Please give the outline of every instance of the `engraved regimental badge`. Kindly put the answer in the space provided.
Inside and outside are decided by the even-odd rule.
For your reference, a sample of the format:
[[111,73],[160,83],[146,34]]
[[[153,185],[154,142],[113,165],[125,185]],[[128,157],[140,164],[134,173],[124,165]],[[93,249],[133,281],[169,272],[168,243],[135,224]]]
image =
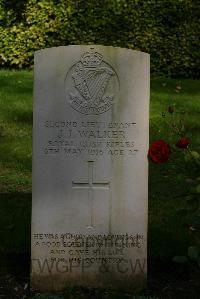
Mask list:
[[67,74],[65,83],[67,92],[67,97],[72,108],[79,112],[83,114],[91,115],[100,114],[105,112],[109,110],[112,106],[119,89],[119,83],[117,75],[113,68],[107,63],[103,60],[103,56],[99,53],[92,50],[87,52],[82,55],[77,63],[71,67]]

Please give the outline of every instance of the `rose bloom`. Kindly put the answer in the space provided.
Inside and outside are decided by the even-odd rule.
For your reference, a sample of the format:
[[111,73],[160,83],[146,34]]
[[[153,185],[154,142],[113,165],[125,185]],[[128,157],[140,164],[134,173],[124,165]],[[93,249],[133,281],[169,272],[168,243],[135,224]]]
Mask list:
[[151,161],[158,164],[161,163],[166,162],[169,158],[170,152],[170,146],[163,140],[158,140],[154,142],[150,145],[150,147],[148,153],[148,155]]
[[182,137],[177,141],[176,146],[177,147],[182,149],[186,149],[187,148],[189,144],[189,140],[185,137]]

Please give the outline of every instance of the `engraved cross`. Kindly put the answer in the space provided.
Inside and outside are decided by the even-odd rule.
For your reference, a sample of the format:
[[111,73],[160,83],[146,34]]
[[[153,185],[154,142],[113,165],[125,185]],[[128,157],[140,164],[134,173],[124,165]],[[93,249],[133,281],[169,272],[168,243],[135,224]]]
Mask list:
[[95,161],[87,161],[88,163],[88,177],[87,182],[76,182],[72,181],[72,188],[81,189],[87,189],[88,191],[88,196],[90,207],[90,218],[87,228],[94,228],[94,221],[93,208],[94,210],[93,204],[94,206],[93,200],[94,202],[93,191],[95,189],[105,189],[109,190],[110,188],[110,182],[94,182],[93,172],[94,162]]

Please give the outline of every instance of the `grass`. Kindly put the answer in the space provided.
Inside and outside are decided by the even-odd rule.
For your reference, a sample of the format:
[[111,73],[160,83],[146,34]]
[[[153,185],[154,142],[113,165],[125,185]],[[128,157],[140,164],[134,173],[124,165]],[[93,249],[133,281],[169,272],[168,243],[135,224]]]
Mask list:
[[14,192],[31,192],[31,154],[32,142],[31,144],[32,136],[32,88],[33,76],[31,72],[23,71],[18,72],[1,70],[0,73],[0,84],[1,88],[0,93],[0,150],[1,155],[0,170],[1,185],[0,190],[1,193]]
[[[29,252],[30,248],[31,180],[32,138],[32,97],[33,75],[31,71],[18,71],[0,70],[0,166],[0,240],[0,253]],[[180,152],[172,154],[172,160],[165,164],[157,165],[150,163],[149,190],[149,255],[153,258],[171,257],[175,255],[185,254],[187,247],[195,242],[186,227],[190,217],[194,216],[198,207],[196,201],[192,204],[185,199],[191,192],[191,183],[186,183],[187,179],[193,179],[196,174],[191,164],[186,165]],[[166,118],[162,118],[162,112],[166,113],[167,107],[172,106],[181,113],[185,110],[185,134],[190,139],[192,149],[197,150],[200,140],[199,132],[200,94],[198,80],[182,80],[158,78],[152,78],[151,83],[150,126],[150,140],[163,139],[172,144],[176,143],[177,137],[166,124]],[[169,113],[167,117],[172,117]]]
[[[187,227],[192,217],[196,215],[198,208],[198,201],[191,202],[186,200],[191,193],[191,185],[186,182],[190,179],[195,179],[196,173],[192,163],[185,163],[182,150],[176,151],[174,146],[179,138],[171,129],[171,123],[175,120],[177,124],[184,114],[184,128],[185,134],[190,141],[191,150],[198,150],[200,143],[200,135],[198,134],[200,127],[199,119],[200,113],[200,100],[199,81],[191,80],[181,80],[163,79],[159,78],[151,81],[150,125],[150,142],[158,139],[162,139],[168,142],[172,147],[171,159],[165,164],[156,165],[150,163],[149,176],[149,252],[152,257],[161,258],[164,256],[171,257],[177,254],[186,254],[188,246],[193,244],[195,241],[189,232]],[[169,106],[174,107],[176,113],[171,115],[166,111]]]

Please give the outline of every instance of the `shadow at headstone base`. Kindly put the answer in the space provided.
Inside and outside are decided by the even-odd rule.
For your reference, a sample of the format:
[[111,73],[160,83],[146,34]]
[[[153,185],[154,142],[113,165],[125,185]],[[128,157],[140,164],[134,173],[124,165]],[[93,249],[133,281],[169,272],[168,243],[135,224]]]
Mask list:
[[30,267],[30,257],[31,227],[31,193],[0,193],[0,257],[0,276],[5,275],[11,275],[20,276],[29,275]]
[[6,277],[10,276],[14,277],[19,281],[29,280],[30,272],[30,255],[29,253],[25,253],[21,254],[20,253],[16,254],[12,253],[14,254],[2,254],[0,258],[0,277],[2,277],[6,276]]

